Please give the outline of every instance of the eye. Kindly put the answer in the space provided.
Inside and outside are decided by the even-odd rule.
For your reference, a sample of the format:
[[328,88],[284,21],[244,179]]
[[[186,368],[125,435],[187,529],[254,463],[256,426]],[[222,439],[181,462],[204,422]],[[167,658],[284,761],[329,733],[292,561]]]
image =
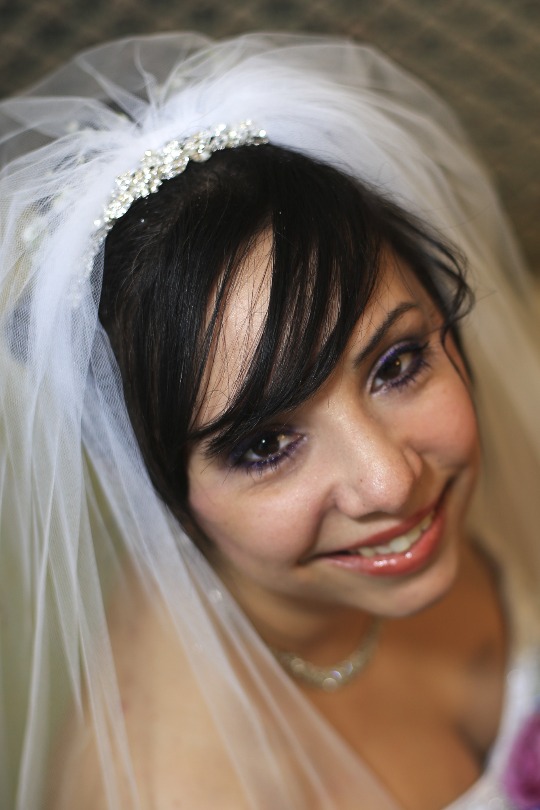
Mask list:
[[231,466],[242,467],[253,470],[263,470],[267,467],[274,468],[293,453],[302,438],[298,433],[290,432],[269,430],[241,445],[234,451],[231,457]]
[[393,348],[383,356],[376,369],[371,386],[373,392],[377,392],[382,390],[402,387],[415,380],[428,365],[426,354],[429,344],[410,343],[405,345],[401,344]]

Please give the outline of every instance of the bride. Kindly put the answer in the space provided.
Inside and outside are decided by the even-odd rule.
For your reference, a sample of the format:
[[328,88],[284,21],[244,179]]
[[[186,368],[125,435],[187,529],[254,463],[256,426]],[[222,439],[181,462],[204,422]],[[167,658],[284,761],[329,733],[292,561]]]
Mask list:
[[253,34],[217,44],[192,34],[116,42],[80,56],[30,93],[0,105],[1,193],[1,481],[0,800],[5,808],[359,808],[419,810],[540,807],[540,669],[536,588],[540,577],[538,526],[540,341],[531,288],[493,193],[450,113],[430,92],[370,48],[326,38]]

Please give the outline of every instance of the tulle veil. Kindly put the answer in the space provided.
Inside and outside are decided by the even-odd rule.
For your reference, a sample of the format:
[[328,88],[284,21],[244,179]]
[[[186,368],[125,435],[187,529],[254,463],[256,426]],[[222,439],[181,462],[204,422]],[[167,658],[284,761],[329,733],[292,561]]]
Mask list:
[[79,56],[29,92],[0,106],[0,807],[21,810],[44,807],[55,742],[68,716],[75,725],[90,717],[94,725],[107,808],[143,807],[125,729],[107,621],[109,600],[129,587],[128,569],[159,602],[171,623],[194,682],[209,710],[218,738],[249,808],[353,808],[358,795],[367,797],[365,805],[390,810],[397,806],[378,781],[289,682],[209,566],[154,493],[127,418],[117,366],[97,317],[102,256],[88,275],[88,245],[116,176],[136,165],[145,150],[218,124],[251,119],[267,130],[270,142],[316,157],[375,185],[440,230],[467,258],[478,303],[464,327],[483,435],[485,470],[471,519],[472,530],[488,543],[502,566],[509,569],[509,599],[540,582],[540,499],[536,490],[540,477],[540,337],[535,286],[527,275],[492,189],[451,113],[430,91],[371,48],[331,38],[260,34],[215,43],[197,34],[168,34],[113,42]]

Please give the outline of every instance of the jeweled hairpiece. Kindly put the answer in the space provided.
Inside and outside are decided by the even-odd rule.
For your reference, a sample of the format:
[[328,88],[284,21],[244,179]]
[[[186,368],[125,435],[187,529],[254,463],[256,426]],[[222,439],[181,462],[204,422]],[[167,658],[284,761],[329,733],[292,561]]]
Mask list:
[[250,119],[234,125],[220,124],[212,129],[203,130],[181,140],[173,139],[157,150],[146,150],[137,167],[116,177],[115,186],[104,208],[101,218],[94,221],[95,227],[84,263],[84,272],[76,281],[76,288],[73,292],[74,305],[80,301],[83,284],[91,274],[95,258],[116,221],[122,217],[136,200],[146,197],[158,190],[162,183],[183,173],[190,161],[203,162],[209,159],[213,153],[230,148],[235,148],[246,145],[258,145],[268,143],[266,130],[257,128]]

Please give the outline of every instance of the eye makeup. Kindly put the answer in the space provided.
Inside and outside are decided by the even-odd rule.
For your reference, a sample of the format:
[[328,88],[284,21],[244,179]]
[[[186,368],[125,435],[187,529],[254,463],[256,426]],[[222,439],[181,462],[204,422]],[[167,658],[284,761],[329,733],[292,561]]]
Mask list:
[[[365,372],[364,382],[368,395],[389,396],[414,386],[431,367],[432,359],[436,352],[435,343],[440,344],[440,328],[433,329],[433,323],[430,318],[422,317],[423,324],[419,324],[414,328],[397,325],[408,312],[413,311],[418,315],[422,312],[418,306],[405,304],[393,310],[390,328],[386,319],[386,341],[382,330],[376,329],[377,340],[369,339],[372,354],[376,352],[378,343],[380,354],[371,365],[371,370]],[[280,421],[277,425],[267,424],[236,442],[232,449],[222,455],[224,465],[232,472],[241,471],[262,476],[277,471],[295,456],[307,436],[297,431],[289,424]],[[355,373],[361,374],[360,368],[367,365],[369,355],[363,350],[354,363]],[[392,331],[395,335],[394,342],[389,346]]]
[[277,469],[283,462],[294,454],[305,437],[293,431],[284,429],[282,426],[274,428],[270,426],[256,436],[252,436],[239,444],[229,456],[227,462],[230,467],[244,469],[249,472],[256,472],[260,473]]
[[[241,441],[227,457],[227,465],[233,469],[242,469],[248,472],[262,474],[276,470],[296,453],[305,436],[281,425],[277,427],[267,426],[260,432]],[[430,365],[429,359],[430,347],[429,341],[408,340],[398,343],[385,352],[378,362],[371,376],[371,392],[375,394],[400,390],[414,383]]]
[[429,341],[420,342],[413,340],[397,344],[387,351],[378,362],[372,375],[371,390],[374,393],[390,390],[400,389],[416,381],[423,371],[430,367],[429,357],[430,347]]

